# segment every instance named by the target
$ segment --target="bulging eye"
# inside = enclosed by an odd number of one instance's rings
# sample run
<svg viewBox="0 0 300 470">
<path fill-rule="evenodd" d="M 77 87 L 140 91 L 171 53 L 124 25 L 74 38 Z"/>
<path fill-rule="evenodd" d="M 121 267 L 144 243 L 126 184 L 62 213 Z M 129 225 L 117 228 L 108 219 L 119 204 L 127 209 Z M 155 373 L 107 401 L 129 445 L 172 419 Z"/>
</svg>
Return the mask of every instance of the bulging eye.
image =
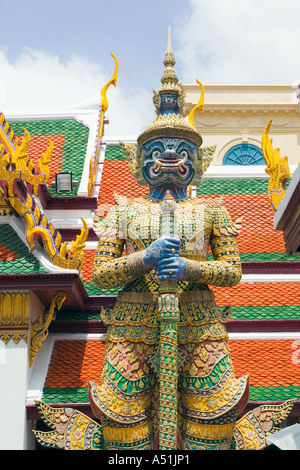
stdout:
<svg viewBox="0 0 300 470">
<path fill-rule="evenodd" d="M 152 155 L 153 155 L 154 158 L 159 158 L 160 154 L 160 152 L 158 151 L 154 151 Z"/>
<path fill-rule="evenodd" d="M 183 159 L 187 159 L 188 155 L 187 151 L 182 151 L 181 154 L 180 154 Z"/>
</svg>

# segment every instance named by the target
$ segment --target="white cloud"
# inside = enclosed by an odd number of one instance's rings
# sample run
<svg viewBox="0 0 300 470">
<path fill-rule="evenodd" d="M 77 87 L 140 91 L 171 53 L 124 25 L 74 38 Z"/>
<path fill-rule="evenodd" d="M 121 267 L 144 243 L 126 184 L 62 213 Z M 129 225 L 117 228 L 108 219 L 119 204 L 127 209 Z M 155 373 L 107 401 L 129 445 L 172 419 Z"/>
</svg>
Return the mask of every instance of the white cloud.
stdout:
<svg viewBox="0 0 300 470">
<path fill-rule="evenodd" d="M 141 132 L 144 131 L 147 126 L 152 123 L 155 118 L 154 106 L 152 100 L 152 91 L 147 90 L 140 86 L 139 88 L 132 90 L 125 90 L 119 87 L 109 89 L 109 108 L 107 112 L 110 124 L 107 130 L 107 135 L 137 135 Z"/>
<path fill-rule="evenodd" d="M 195 83 L 196 77 L 204 84 L 218 83 L 233 84 L 296 84 L 300 79 L 298 52 L 300 37 L 297 0 L 241 0 L 190 0 L 192 12 L 189 16 L 183 15 L 182 20 L 176 30 L 173 43 L 180 44 L 173 50 L 177 61 L 176 71 L 180 80 L 184 83 Z M 31 108 L 61 107 L 71 105 L 95 96 L 100 97 L 101 88 L 111 77 L 114 67 L 113 59 L 111 69 L 106 71 L 98 60 L 93 62 L 83 57 L 73 56 L 69 61 L 64 61 L 57 55 L 38 50 L 38 45 L 35 49 L 25 48 L 19 56 L 11 60 L 7 50 L 0 48 L 0 106 L 3 111 L 14 107 Z M 127 90 L 119 78 L 116 88 L 110 87 L 108 94 L 109 103 L 108 116 L 111 124 L 106 128 L 107 135 L 136 135 L 155 119 L 151 90 L 144 87 L 142 77 L 148 70 L 142 70 L 137 73 L 137 85 L 133 84 L 132 89 Z M 120 68 L 126 74 L 125 64 L 120 64 Z"/>
<path fill-rule="evenodd" d="M 181 74 L 181 80 L 186 83 L 193 83 L 196 77 L 203 83 L 218 84 L 222 83 L 231 84 L 294 84 L 300 80 L 300 74 L 298 54 L 300 39 L 300 33 L 298 13 L 298 0 L 272 0 L 214 0 L 189 0 L 193 12 L 184 24 L 179 32 L 180 49 L 176 51 L 176 55 L 180 62 Z"/>
<path fill-rule="evenodd" d="M 5 84 L 3 80 L 0 80 L 0 105 L 4 104 L 5 102 Z"/>
<path fill-rule="evenodd" d="M 46 52 L 27 48 L 13 61 L 9 60 L 6 50 L 0 50 L 0 68 L 3 79 L 0 85 L 0 105 L 4 113 L 22 109 L 42 109 L 46 110 L 70 106 L 83 101 L 87 101 L 91 98 L 100 100 L 101 89 L 111 78 L 114 68 L 113 59 L 111 75 L 109 77 L 101 68 L 101 64 L 91 62 L 84 58 L 74 55 L 66 64 L 56 55 L 52 55 Z M 153 109 L 151 94 L 146 90 L 141 87 L 130 91 L 121 89 L 117 82 L 117 88 L 110 87 L 107 95 L 109 102 L 108 116 L 110 124 L 106 129 L 108 135 L 127 134 L 135 135 L 144 129 L 153 119 Z"/>
<path fill-rule="evenodd" d="M 68 63 L 62 63 L 58 56 L 53 55 L 37 50 L 27 49 L 12 62 L 7 57 L 6 51 L 0 51 L 0 67 L 2 76 L 5 82 L 6 94 L 6 105 L 11 106 L 30 106 L 30 107 L 67 105 L 85 98 L 90 94 L 95 92 L 104 78 L 104 75 L 96 64 L 91 63 L 82 58 L 74 56 Z"/>
</svg>

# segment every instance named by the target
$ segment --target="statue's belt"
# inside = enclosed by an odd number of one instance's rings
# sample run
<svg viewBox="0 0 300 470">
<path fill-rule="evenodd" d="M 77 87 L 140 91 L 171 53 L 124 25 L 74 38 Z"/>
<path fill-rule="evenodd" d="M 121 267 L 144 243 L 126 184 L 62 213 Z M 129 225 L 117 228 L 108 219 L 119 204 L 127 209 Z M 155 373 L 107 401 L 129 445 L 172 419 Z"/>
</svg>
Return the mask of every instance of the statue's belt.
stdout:
<svg viewBox="0 0 300 470">
<path fill-rule="evenodd" d="M 117 300 L 118 302 L 146 304 L 154 304 L 158 302 L 159 292 L 123 292 L 117 295 Z M 193 302 L 214 301 L 214 293 L 210 290 L 195 290 L 193 291 L 179 291 L 177 294 L 179 298 L 180 303 Z"/>
</svg>

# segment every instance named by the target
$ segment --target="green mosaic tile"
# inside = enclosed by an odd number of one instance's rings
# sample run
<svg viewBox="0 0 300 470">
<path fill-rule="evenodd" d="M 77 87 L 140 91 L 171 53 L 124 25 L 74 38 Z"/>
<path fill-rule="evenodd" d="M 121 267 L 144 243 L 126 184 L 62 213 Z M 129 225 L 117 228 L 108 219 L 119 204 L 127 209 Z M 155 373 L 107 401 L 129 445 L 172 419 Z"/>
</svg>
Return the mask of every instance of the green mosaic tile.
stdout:
<svg viewBox="0 0 300 470">
<path fill-rule="evenodd" d="M 294 386 L 280 386 L 276 387 L 272 386 L 268 387 L 258 387 L 250 386 L 249 401 L 283 401 L 293 399 L 299 400 L 300 394 L 300 387 Z M 64 404 L 81 403 L 89 403 L 88 396 L 88 387 L 76 387 L 74 388 L 44 388 L 43 393 L 42 400 L 49 404 L 66 403 Z"/>
<path fill-rule="evenodd" d="M 267 306 L 260 306 L 256 307 L 248 306 L 246 307 L 232 307 L 232 319 L 235 320 L 283 320 L 300 319 L 300 306 L 277 306 L 273 307 Z"/>
<path fill-rule="evenodd" d="M 268 194 L 268 188 L 269 178 L 263 179 L 258 178 L 254 179 L 224 179 L 220 180 L 216 179 L 206 179 L 206 178 L 202 181 L 201 186 L 196 187 L 196 195 L 224 195 L 243 194 L 241 195 L 250 194 Z M 286 183 L 286 189 L 290 181 L 290 180 Z"/>
<path fill-rule="evenodd" d="M 120 287 L 111 289 L 101 289 L 98 287 L 92 282 L 85 282 L 84 280 L 84 285 L 88 294 L 91 296 L 114 296 L 118 294 L 123 288 L 124 287 Z"/>
<path fill-rule="evenodd" d="M 283 252 L 268 252 L 256 253 L 258 252 L 250 253 L 240 253 L 240 258 L 242 262 L 269 262 L 274 261 L 299 262 L 300 258 L 299 254 L 290 254 Z M 213 257 L 211 253 L 209 253 L 208 258 L 209 260 L 213 260 Z"/>
<path fill-rule="evenodd" d="M 126 158 L 122 149 L 120 146 L 108 146 L 106 147 L 105 156 L 105 160 L 109 161 L 116 160 L 126 160 Z"/>
<path fill-rule="evenodd" d="M 89 129 L 83 124 L 78 122 L 74 119 L 64 119 L 60 120 L 23 121 L 15 121 L 9 122 L 16 135 L 21 136 L 24 134 L 22 127 L 25 127 L 28 132 L 32 135 L 64 135 L 65 139 L 62 160 L 62 171 L 67 172 L 72 172 L 74 180 L 78 180 L 80 182 L 85 160 L 89 133 Z M 54 188 L 49 187 L 49 191 L 52 195 L 61 196 L 65 196 L 76 195 L 79 186 L 75 186 L 72 192 L 60 193 L 56 193 Z"/>
<path fill-rule="evenodd" d="M 62 322 L 69 321 L 73 322 L 76 321 L 100 321 L 100 310 L 98 311 L 90 311 L 86 312 L 70 310 L 61 310 L 57 313 L 56 318 L 55 322 L 56 321 L 57 322 L 64 321 Z"/>
<path fill-rule="evenodd" d="M 283 252 L 264 252 L 262 253 L 240 253 L 240 258 L 242 262 L 253 262 L 282 261 L 299 262 L 300 258 L 299 254 L 290 254 Z"/>
<path fill-rule="evenodd" d="M 42 398 L 43 401 L 49 404 L 50 403 L 54 404 L 57 403 L 89 403 L 88 392 L 88 387 L 84 387 L 82 388 L 78 387 L 72 388 L 50 388 L 46 387 L 43 391 Z"/>
<path fill-rule="evenodd" d="M 30 253 L 28 249 L 18 236 L 11 226 L 7 224 L 0 224 L 0 243 L 4 245 L 11 250 L 19 255 L 18 257 L 13 260 L 9 261 L 4 260 L 0 261 L 0 270 L 1 274 L 34 273 L 46 273 L 47 271 L 39 262 L 32 253 Z"/>
<path fill-rule="evenodd" d="M 250 386 L 250 390 L 249 401 L 283 401 L 291 399 L 295 399 L 299 400 L 300 396 L 300 387 L 294 386 L 282 386 L 274 387 L 276 386 L 262 387 L 256 387 Z"/>
</svg>

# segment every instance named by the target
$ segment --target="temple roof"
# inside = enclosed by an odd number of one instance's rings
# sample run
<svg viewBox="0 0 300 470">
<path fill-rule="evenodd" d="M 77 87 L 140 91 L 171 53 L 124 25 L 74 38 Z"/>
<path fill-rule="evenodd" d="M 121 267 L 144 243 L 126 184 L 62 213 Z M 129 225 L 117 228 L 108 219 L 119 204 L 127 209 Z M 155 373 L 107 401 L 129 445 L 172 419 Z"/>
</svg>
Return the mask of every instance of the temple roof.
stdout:
<svg viewBox="0 0 300 470">
<path fill-rule="evenodd" d="M 32 254 L 13 228 L 8 224 L 0 224 L 0 271 L 1 275 L 5 274 L 36 273 L 44 273 L 48 272 L 46 268 L 42 266 L 38 259 Z"/>
<path fill-rule="evenodd" d="M 28 131 L 31 137 L 28 152 L 35 165 L 40 157 L 47 147 L 48 143 L 48 139 L 53 140 L 54 148 L 49 166 L 50 170 L 49 186 L 49 190 L 52 195 L 57 195 L 54 187 L 51 187 L 51 183 L 55 181 L 55 173 L 64 172 L 72 172 L 74 179 L 80 182 L 82 175 L 85 162 L 89 135 L 89 128 L 84 124 L 73 118 L 64 119 L 64 118 L 49 119 L 45 118 L 35 119 L 14 120 L 10 120 L 10 124 L 17 137 L 21 138 L 23 135 L 23 127 Z M 79 185 L 73 187 L 73 193 L 59 193 L 60 196 L 69 195 L 76 195 L 78 191 Z"/>
</svg>

